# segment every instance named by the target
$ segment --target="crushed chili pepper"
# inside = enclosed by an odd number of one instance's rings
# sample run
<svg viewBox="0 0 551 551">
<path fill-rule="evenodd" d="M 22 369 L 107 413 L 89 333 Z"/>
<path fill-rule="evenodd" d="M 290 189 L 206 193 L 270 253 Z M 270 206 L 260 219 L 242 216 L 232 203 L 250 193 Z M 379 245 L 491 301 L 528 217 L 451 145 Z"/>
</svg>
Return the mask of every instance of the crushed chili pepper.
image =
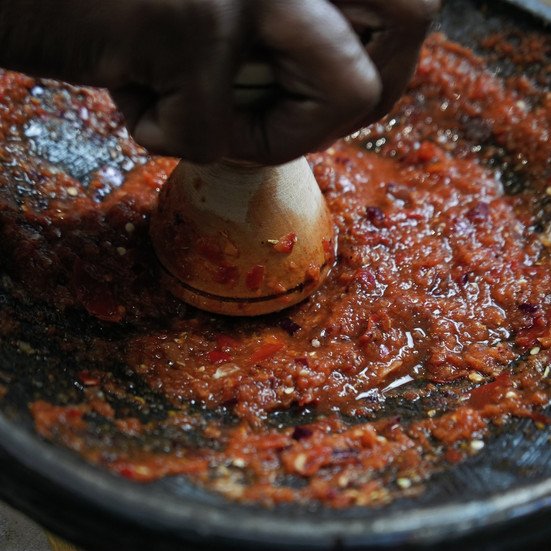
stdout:
<svg viewBox="0 0 551 551">
<path fill-rule="evenodd" d="M 7 301 L 0 311 L 0 336 L 21 354 L 38 355 L 26 327 L 44 331 L 44 340 L 70 356 L 79 367 L 53 365 L 47 371 L 70 388 L 53 405 L 46 384 L 36 389 L 30 410 L 41 437 L 76 451 L 91 462 L 140 483 L 178 475 L 190 475 L 196 483 L 235 500 L 273 505 L 284 502 L 317 502 L 328 506 L 377 505 L 420 488 L 433 473 L 480 451 L 495 426 L 506 426 L 511 417 L 527 418 L 546 431 L 549 417 L 542 412 L 551 399 L 551 271 L 548 206 L 551 104 L 542 69 L 530 69 L 533 77 L 501 79 L 478 56 L 437 34 L 428 39 L 410 89 L 387 118 L 309 160 L 339 230 L 338 261 L 324 285 L 310 299 L 283 314 L 253 320 L 225 319 L 186 308 L 163 290 L 148 236 L 148 221 L 159 191 L 176 163 L 175 159 L 148 158 L 123 130 L 121 120 L 105 92 L 38 81 L 16 73 L 0 72 L 0 220 L 1 296 Z M 124 166 L 98 171 L 82 181 L 36 155 L 37 121 L 64 120 L 67 114 L 100 144 L 109 143 Z M 549 49 L 549 36 L 533 35 L 509 50 L 495 37 L 485 43 L 500 56 L 509 51 L 518 65 Z M 231 285 L 240 275 L 232 271 L 233 246 L 204 241 L 202 251 L 220 270 L 209 274 Z M 388 403 L 402 399 L 418 413 L 397 418 Z M 283 254 L 291 253 L 297 237 L 290 233 L 272 244 Z M 0 408 L 20 374 L 1 377 Z M 83 314 L 86 339 L 65 320 L 77 310 Z M 38 326 L 28 305 L 53 311 Z M 245 274 L 250 288 L 262 282 L 260 266 Z M 334 244 L 326 242 L 323 249 L 332 257 Z M 105 331 L 124 321 L 121 332 Z"/>
<path fill-rule="evenodd" d="M 272 243 L 274 250 L 279 253 L 286 254 L 290 254 L 293 250 L 298 238 L 296 233 L 292 232 L 280 238 Z"/>
<path fill-rule="evenodd" d="M 261 287 L 263 283 L 265 275 L 265 267 L 261 265 L 256 265 L 247 273 L 246 278 L 246 284 L 248 289 L 252 291 L 258 291 Z"/>
<path fill-rule="evenodd" d="M 285 344 L 281 342 L 276 339 L 270 339 L 260 345 L 251 355 L 249 361 L 254 364 L 261 362 L 270 358 L 273 356 L 283 348 L 284 348 Z"/>
<path fill-rule="evenodd" d="M 232 357 L 228 352 L 217 350 L 215 350 L 208 353 L 208 358 L 210 363 L 214 364 L 225 363 L 231 361 Z"/>
</svg>

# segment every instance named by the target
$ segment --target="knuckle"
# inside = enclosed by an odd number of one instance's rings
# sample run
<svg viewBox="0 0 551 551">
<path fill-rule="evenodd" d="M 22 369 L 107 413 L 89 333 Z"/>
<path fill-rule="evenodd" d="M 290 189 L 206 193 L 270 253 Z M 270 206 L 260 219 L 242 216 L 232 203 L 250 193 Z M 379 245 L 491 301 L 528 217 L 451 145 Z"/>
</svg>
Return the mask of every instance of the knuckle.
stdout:
<svg viewBox="0 0 551 551">
<path fill-rule="evenodd" d="M 346 80 L 344 91 L 340 100 L 341 105 L 352 114 L 358 113 L 358 111 L 365 111 L 372 108 L 379 103 L 383 91 L 381 78 L 374 66 L 363 59 L 357 62 Z"/>
<path fill-rule="evenodd" d="M 349 104 L 350 110 L 354 113 L 364 112 L 372 109 L 379 103 L 382 93 L 382 85 L 379 79 L 375 79 L 365 83 L 362 85 L 356 85 L 350 90 L 349 99 Z"/>
</svg>

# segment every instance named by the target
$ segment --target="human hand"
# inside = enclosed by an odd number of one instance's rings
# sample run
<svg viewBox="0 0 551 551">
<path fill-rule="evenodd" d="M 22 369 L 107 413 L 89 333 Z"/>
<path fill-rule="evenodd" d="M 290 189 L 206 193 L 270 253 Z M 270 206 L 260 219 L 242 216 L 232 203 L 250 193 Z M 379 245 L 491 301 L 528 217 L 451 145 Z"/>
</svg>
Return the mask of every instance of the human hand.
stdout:
<svg viewBox="0 0 551 551">
<path fill-rule="evenodd" d="M 413 70 L 427 26 L 438 7 L 439 0 L 215 0 L 56 0 L 5 0 L 0 5 L 0 64 L 10 67 L 74 82 L 109 87 L 135 139 L 153 152 L 183 157 L 194 162 L 208 162 L 227 157 L 270 164 L 283 162 L 329 145 L 336 139 L 374 121 L 384 115 L 401 94 Z M 279 93 L 262 110 L 236 106 L 232 84 L 241 66 L 259 52 L 273 68 Z M 6 24 L 19 20 L 16 31 L 6 32 Z"/>
</svg>

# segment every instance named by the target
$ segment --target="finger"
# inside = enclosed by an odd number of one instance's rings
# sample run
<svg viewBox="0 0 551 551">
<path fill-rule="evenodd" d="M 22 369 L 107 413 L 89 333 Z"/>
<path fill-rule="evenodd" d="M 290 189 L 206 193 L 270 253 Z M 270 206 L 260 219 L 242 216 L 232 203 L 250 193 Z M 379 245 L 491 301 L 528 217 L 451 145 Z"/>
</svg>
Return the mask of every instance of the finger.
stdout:
<svg viewBox="0 0 551 551">
<path fill-rule="evenodd" d="M 136 141 L 151 151 L 159 154 L 177 156 L 199 163 L 210 162 L 225 154 L 227 146 L 226 137 L 222 129 L 229 124 L 231 116 L 231 76 L 226 76 L 211 66 L 209 70 L 199 75 L 188 75 L 189 80 L 173 93 L 166 95 L 148 107 L 138 120 L 134 129 L 134 137 Z"/>
<path fill-rule="evenodd" d="M 166 51 L 161 50 L 159 64 L 152 68 L 150 79 L 157 84 L 158 101 L 144 112 L 137 122 L 134 131 L 134 139 L 152 151 L 168 155 L 180 156 L 189 160 L 200 163 L 213 161 L 226 153 L 228 138 L 225 128 L 229 126 L 232 113 L 232 82 L 244 50 L 243 18 L 235 2 L 202 0 L 201 2 L 188 2 L 196 12 L 190 14 L 189 9 L 183 13 L 181 29 L 174 28 L 176 22 L 171 22 L 171 40 L 167 40 Z M 189 29 L 190 21 L 197 25 L 196 29 Z M 174 42 L 174 36 L 180 36 L 180 44 Z M 183 30 L 187 31 L 187 36 L 183 35 Z"/>
<path fill-rule="evenodd" d="M 369 29 L 370 40 L 367 45 L 367 50 L 381 76 L 384 92 L 381 97 L 381 101 L 375 110 L 363 121 L 364 125 L 373 122 L 388 112 L 403 92 L 413 73 L 418 57 L 419 51 L 433 18 L 440 8 L 440 0 L 335 0 L 335 3 L 348 18 L 353 26 L 361 33 L 361 29 Z"/>
<path fill-rule="evenodd" d="M 259 3 L 257 25 L 260 43 L 274 56 L 274 67 L 278 83 L 282 89 L 279 99 L 262 113 L 239 112 L 234 119 L 231 155 L 239 158 L 267 163 L 278 163 L 288 161 L 339 137 L 351 121 L 371 110 L 379 101 L 381 86 L 379 74 L 359 40 L 342 14 L 327 0 L 265 0 Z"/>
</svg>

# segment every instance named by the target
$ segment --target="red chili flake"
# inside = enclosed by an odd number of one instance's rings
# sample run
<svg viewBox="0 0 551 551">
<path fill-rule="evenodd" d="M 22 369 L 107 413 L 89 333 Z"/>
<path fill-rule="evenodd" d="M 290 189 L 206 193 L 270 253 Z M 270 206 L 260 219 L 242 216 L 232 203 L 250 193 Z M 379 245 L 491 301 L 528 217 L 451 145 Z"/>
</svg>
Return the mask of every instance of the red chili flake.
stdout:
<svg viewBox="0 0 551 551">
<path fill-rule="evenodd" d="M 518 307 L 524 314 L 531 315 L 537 313 L 539 308 L 538 305 L 527 303 L 523 303 L 518 306 Z"/>
<path fill-rule="evenodd" d="M 298 357 L 294 359 L 295 363 L 296 363 L 304 367 L 309 367 L 308 358 L 304 357 Z"/>
<path fill-rule="evenodd" d="M 459 463 L 463 458 L 463 454 L 459 451 L 455 449 L 451 448 L 446 451 L 444 456 L 447 461 L 451 463 Z"/>
<path fill-rule="evenodd" d="M 538 337 L 537 340 L 540 345 L 544 348 L 547 349 L 547 348 L 551 348 L 551 336 L 547 337 Z"/>
<path fill-rule="evenodd" d="M 233 338 L 227 335 L 221 334 L 216 337 L 217 347 L 220 350 L 233 350 L 239 346 L 239 342 Z"/>
<path fill-rule="evenodd" d="M 296 426 L 292 434 L 292 438 L 295 440 L 299 441 L 310 437 L 313 435 L 313 431 L 310 428 L 302 426 Z"/>
<path fill-rule="evenodd" d="M 118 471 L 119 475 L 125 478 L 131 479 L 135 479 L 136 475 L 135 471 L 133 468 L 129 467 L 122 467 L 118 469 Z"/>
<path fill-rule="evenodd" d="M 150 467 L 146 464 L 142 465 L 136 465 L 123 462 L 113 464 L 112 467 L 120 476 L 140 482 L 146 482 L 151 480 L 155 467 L 153 463 Z M 166 469 L 169 474 L 171 471 L 171 464 L 167 461 Z"/>
<path fill-rule="evenodd" d="M 419 148 L 416 152 L 417 157 L 420 162 L 434 162 L 440 159 L 442 155 L 441 151 L 433 142 L 425 141 L 421 143 Z"/>
<path fill-rule="evenodd" d="M 235 266 L 227 266 L 221 265 L 217 267 L 214 278 L 214 280 L 218 283 L 225 285 L 235 285 L 239 278 L 239 269 Z"/>
<path fill-rule="evenodd" d="M 518 332 L 515 340 L 517 345 L 526 349 L 529 349 L 539 344 L 538 338 L 547 338 L 549 334 L 549 328 L 551 325 L 551 311 L 549 311 L 546 316 L 539 313 L 533 315 L 526 326 Z"/>
<path fill-rule="evenodd" d="M 202 256 L 214 264 L 218 264 L 222 259 L 222 255 L 220 245 L 207 238 L 199 238 L 197 245 L 197 252 Z"/>
<path fill-rule="evenodd" d="M 285 318 L 280 319 L 279 326 L 291 336 L 292 336 L 302 328 L 298 323 L 294 322 L 291 318 L 285 317 Z"/>
<path fill-rule="evenodd" d="M 365 268 L 358 269 L 355 275 L 355 279 L 360 282 L 367 286 L 371 286 L 375 285 L 376 281 L 375 276 L 370 268 L 364 267 Z"/>
<path fill-rule="evenodd" d="M 78 419 L 82 418 L 83 414 L 83 412 L 79 409 L 75 407 L 69 407 L 65 412 L 65 417 L 69 419 Z"/>
<path fill-rule="evenodd" d="M 468 211 L 467 210 L 466 216 L 471 222 L 475 223 L 484 222 L 490 215 L 490 211 L 488 203 L 479 203 Z"/>
<path fill-rule="evenodd" d="M 501 373 L 493 382 L 483 385 L 472 390 L 470 395 L 469 404 L 470 405 L 477 409 L 482 409 L 485 405 L 498 403 L 499 401 L 510 387 L 511 385 L 511 378 L 509 373 Z"/>
<path fill-rule="evenodd" d="M 79 372 L 77 376 L 80 383 L 86 386 L 96 386 L 100 384 L 100 379 L 89 371 L 85 370 Z"/>
<path fill-rule="evenodd" d="M 256 265 L 247 273 L 246 278 L 246 285 L 249 290 L 254 291 L 258 291 L 261 287 L 264 280 L 265 274 L 265 267 L 262 265 Z"/>
<path fill-rule="evenodd" d="M 219 364 L 228 362 L 232 360 L 232 356 L 228 353 L 224 351 L 219 350 L 215 350 L 208 353 L 208 358 L 210 363 L 215 364 Z"/>
<path fill-rule="evenodd" d="M 273 243 L 274 250 L 279 253 L 286 254 L 290 254 L 293 250 L 294 246 L 298 239 L 296 233 L 292 232 L 285 236 L 281 237 L 278 241 Z"/>
<path fill-rule="evenodd" d="M 383 211 L 379 207 L 371 206 L 366 206 L 365 213 L 366 219 L 372 223 L 382 223 L 385 219 L 385 215 Z"/>
<path fill-rule="evenodd" d="M 355 275 L 355 272 L 345 272 L 343 271 L 338 277 L 338 281 L 343 284 L 346 285 L 350 284 L 354 279 Z"/>
<path fill-rule="evenodd" d="M 250 358 L 250 362 L 254 364 L 263 361 L 272 357 L 285 346 L 282 342 L 269 342 L 263 344 L 252 354 Z"/>
<path fill-rule="evenodd" d="M 334 160 L 335 164 L 338 164 L 346 166 L 350 164 L 351 164 L 351 159 L 343 155 L 335 155 Z"/>
</svg>

